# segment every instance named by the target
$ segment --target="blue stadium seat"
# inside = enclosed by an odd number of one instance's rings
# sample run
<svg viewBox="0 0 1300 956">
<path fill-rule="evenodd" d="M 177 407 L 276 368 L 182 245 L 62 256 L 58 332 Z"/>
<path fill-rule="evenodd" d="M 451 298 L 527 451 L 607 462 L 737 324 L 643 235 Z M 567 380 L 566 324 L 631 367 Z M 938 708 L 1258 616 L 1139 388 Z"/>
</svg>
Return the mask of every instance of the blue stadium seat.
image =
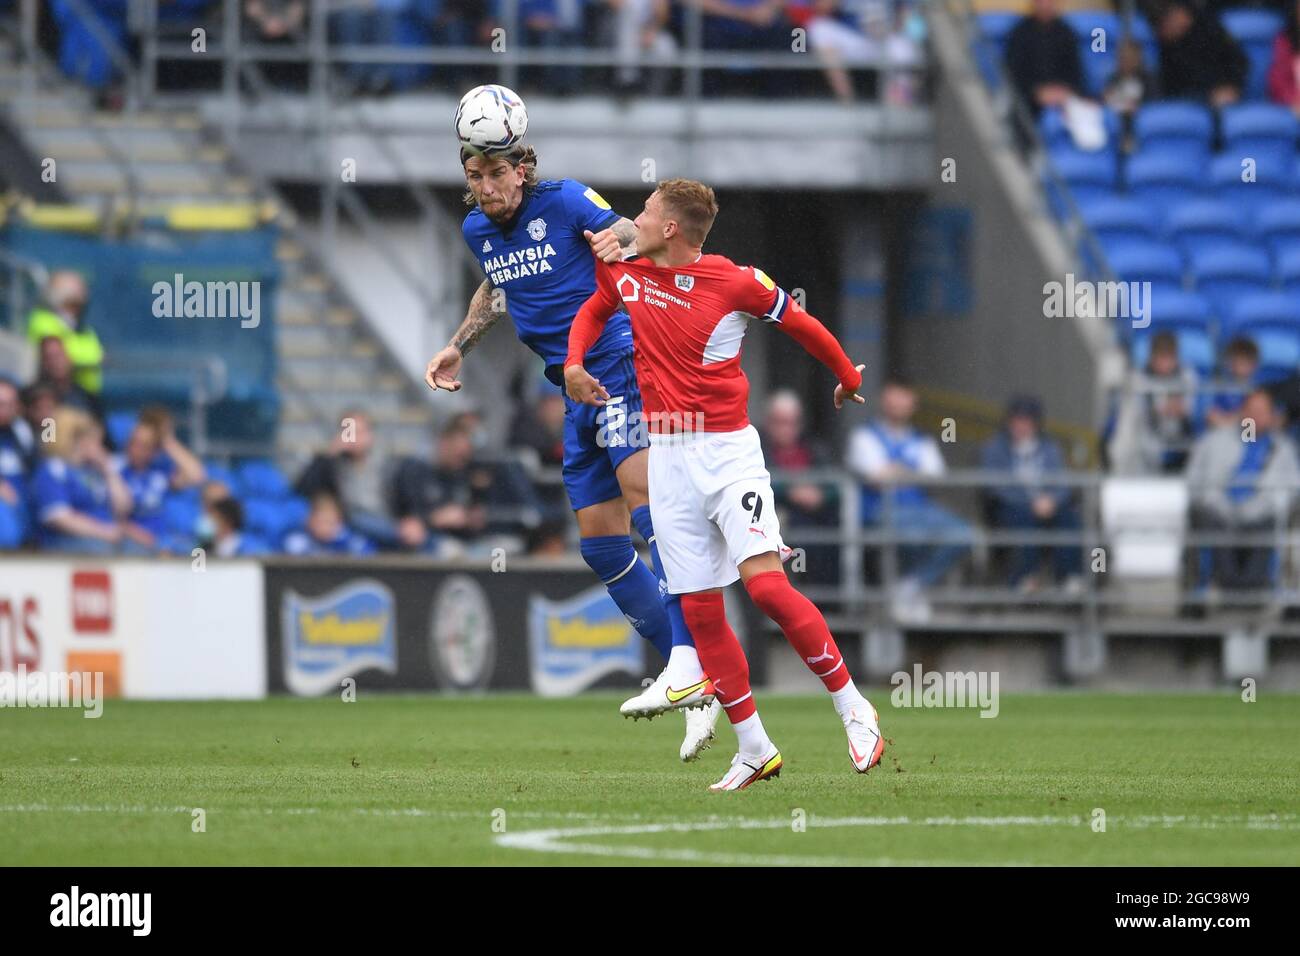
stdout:
<svg viewBox="0 0 1300 956">
<path fill-rule="evenodd" d="M 176 535 L 193 535 L 202 510 L 202 504 L 198 489 L 191 488 L 180 491 L 169 491 L 163 499 L 162 511 L 165 524 L 169 532 Z"/>
<path fill-rule="evenodd" d="M 1008 35 L 1015 26 L 1023 17 L 1017 13 L 992 12 L 983 14 L 978 17 L 979 35 L 974 42 L 976 63 L 986 83 L 990 88 L 997 89 L 1000 84 L 1000 71 L 1004 56 L 1005 47 Z"/>
<path fill-rule="evenodd" d="M 1116 57 L 1122 34 L 1122 25 L 1119 17 L 1107 11 L 1091 10 L 1069 12 L 1062 18 L 1074 31 L 1077 37 L 1079 57 L 1084 71 L 1086 92 L 1099 97 L 1106 81 L 1114 70 Z M 1093 33 L 1096 29 L 1104 30 L 1104 49 L 1094 50 Z"/>
<path fill-rule="evenodd" d="M 1255 341 L 1260 350 L 1261 366 L 1265 376 L 1270 378 L 1294 371 L 1300 363 L 1300 300 L 1288 293 L 1263 293 L 1243 297 L 1232 304 L 1222 338 L 1240 335 L 1247 336 Z"/>
<path fill-rule="evenodd" d="M 1177 251 L 1166 244 L 1156 241 L 1129 241 L 1116 242 L 1105 247 L 1105 252 L 1112 274 L 1124 281 L 1148 281 L 1158 286 L 1174 290 L 1180 289 L 1183 283 L 1184 265 L 1182 258 Z"/>
<path fill-rule="evenodd" d="M 1283 27 L 1282 15 L 1272 11 L 1256 9 L 1232 9 L 1223 11 L 1221 15 L 1222 25 L 1242 46 L 1250 62 L 1245 94 L 1246 99 L 1264 99 L 1266 88 L 1266 75 L 1271 61 L 1274 39 Z"/>
<path fill-rule="evenodd" d="M 1214 369 L 1217 358 L 1214 341 L 1207 333 L 1191 329 L 1176 332 L 1180 360 L 1184 366 L 1190 367 L 1202 376 L 1209 376 Z M 1154 333 L 1150 329 L 1135 331 L 1130 348 L 1131 361 L 1135 368 L 1144 367 L 1149 357 L 1151 342 Z"/>
<path fill-rule="evenodd" d="M 207 480 L 221 482 L 229 488 L 232 494 L 238 493 L 239 484 L 234 471 L 223 463 L 219 461 L 212 460 L 204 463 L 205 471 Z"/>
<path fill-rule="evenodd" d="M 1002 12 L 998 11 L 983 13 L 978 16 L 978 25 L 980 36 L 993 42 L 1000 46 L 1005 43 L 1010 33 L 1023 18 L 1023 14 L 1012 12 Z"/>
<path fill-rule="evenodd" d="M 1277 271 L 1278 281 L 1283 291 L 1296 297 L 1300 297 L 1300 246 L 1287 246 L 1278 254 Z"/>
<path fill-rule="evenodd" d="M 1125 170 L 1125 177 L 1129 193 L 1157 208 L 1163 221 L 1168 210 L 1176 205 L 1193 201 L 1204 196 L 1205 182 L 1202 168 L 1197 158 L 1181 151 L 1161 149 L 1137 154 L 1128 159 Z"/>
<path fill-rule="evenodd" d="M 1185 156 L 1194 153 L 1208 156 L 1214 128 L 1213 118 L 1208 108 L 1198 103 L 1182 101 L 1153 102 L 1140 108 L 1134 119 L 1134 131 L 1138 150 L 1169 149 L 1184 151 Z"/>
<path fill-rule="evenodd" d="M 1080 205 L 1082 219 L 1101 243 L 1108 244 L 1128 240 L 1155 240 L 1159 238 L 1153 210 L 1144 202 L 1124 195 L 1114 195 L 1094 199 Z"/>
<path fill-rule="evenodd" d="M 1274 103 L 1242 103 L 1224 108 L 1221 114 L 1221 129 L 1225 147 L 1232 153 L 1248 156 L 1270 153 L 1294 153 L 1300 133 L 1300 121 L 1290 109 Z"/>
<path fill-rule="evenodd" d="M 1049 152 L 1049 160 L 1057 175 L 1064 180 L 1076 205 L 1081 205 L 1112 195 L 1118 181 L 1117 166 L 1114 155 L 1104 151 L 1095 153 L 1084 152 L 1071 147 L 1054 149 Z M 1047 180 L 1047 197 L 1053 212 L 1060 218 L 1064 217 L 1066 203 L 1050 176 Z"/>
<path fill-rule="evenodd" d="M 130 435 L 135 426 L 137 419 L 137 412 L 129 410 L 111 411 L 106 417 L 106 430 L 109 441 L 114 449 L 124 450 Z"/>
<path fill-rule="evenodd" d="M 1211 303 L 1203 295 L 1174 289 L 1162 288 L 1153 291 L 1150 312 L 1152 330 L 1167 329 L 1178 332 L 1189 331 L 1205 333 L 1208 339 L 1213 327 L 1213 312 Z"/>
<path fill-rule="evenodd" d="M 278 501 L 289 497 L 292 493 L 289 483 L 276 466 L 270 461 L 256 459 L 243 462 L 236 470 L 238 486 L 238 493 L 241 498 L 258 498 Z"/>
<path fill-rule="evenodd" d="M 1204 249 L 1191 256 L 1190 262 L 1195 288 L 1209 299 L 1220 317 L 1228 315 L 1237 298 L 1269 290 L 1271 283 L 1271 265 L 1267 252 L 1256 245 L 1243 242 L 1235 242 Z"/>
<path fill-rule="evenodd" d="M 1233 151 L 1225 151 L 1213 157 L 1210 163 L 1209 178 L 1218 197 L 1251 213 L 1286 198 L 1294 187 L 1290 179 L 1293 172 L 1291 158 L 1278 153 L 1268 153 L 1255 157 L 1248 157 Z M 1253 161 L 1254 181 L 1242 179 L 1250 170 L 1247 160 Z"/>
<path fill-rule="evenodd" d="M 1255 221 L 1255 233 L 1277 257 L 1283 248 L 1300 244 L 1300 198 L 1283 200 L 1263 207 L 1258 211 Z"/>
<path fill-rule="evenodd" d="M 294 496 L 280 499 L 252 498 L 243 502 L 245 525 L 250 532 L 277 547 L 285 534 L 302 526 L 306 520 L 310 507 L 307 500 Z"/>
<path fill-rule="evenodd" d="M 1248 238 L 1241 211 L 1220 200 L 1204 199 L 1174 206 L 1168 212 L 1165 222 L 1166 234 L 1188 258 L 1195 252 Z"/>
</svg>

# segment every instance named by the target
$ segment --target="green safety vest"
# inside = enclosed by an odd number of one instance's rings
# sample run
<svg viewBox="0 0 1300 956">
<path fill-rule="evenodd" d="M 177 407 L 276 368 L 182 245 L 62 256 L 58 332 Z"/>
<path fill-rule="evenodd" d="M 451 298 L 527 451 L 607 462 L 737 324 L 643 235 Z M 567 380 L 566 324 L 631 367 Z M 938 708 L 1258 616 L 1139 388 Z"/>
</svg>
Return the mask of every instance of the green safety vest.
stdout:
<svg viewBox="0 0 1300 956">
<path fill-rule="evenodd" d="M 69 326 L 62 317 L 47 309 L 39 308 L 32 311 L 28 321 L 27 336 L 30 342 L 39 346 L 40 341 L 49 336 L 57 337 L 62 341 L 74 368 L 73 376 L 75 383 L 91 394 L 100 394 L 102 387 L 103 348 L 96 333 L 89 325 L 77 330 Z"/>
</svg>

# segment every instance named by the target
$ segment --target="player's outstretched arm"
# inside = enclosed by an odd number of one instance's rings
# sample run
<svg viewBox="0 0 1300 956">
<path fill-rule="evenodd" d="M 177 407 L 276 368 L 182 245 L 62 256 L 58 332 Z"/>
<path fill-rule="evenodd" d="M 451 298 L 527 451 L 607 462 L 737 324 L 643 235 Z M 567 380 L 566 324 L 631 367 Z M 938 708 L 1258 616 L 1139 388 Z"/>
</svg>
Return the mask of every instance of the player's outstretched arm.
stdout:
<svg viewBox="0 0 1300 956">
<path fill-rule="evenodd" d="M 636 230 L 633 222 L 625 218 L 620 218 L 610 226 L 597 233 L 587 230 L 583 233 L 592 248 L 593 253 L 597 258 L 606 263 L 614 262 L 635 254 L 636 250 Z"/>
<path fill-rule="evenodd" d="M 779 327 L 798 342 L 810 354 L 833 372 L 839 381 L 834 394 L 834 404 L 837 409 L 842 408 L 846 400 L 864 404 L 865 399 L 856 393 L 861 388 L 864 365 L 855 366 L 833 334 L 819 321 L 800 307 L 797 302 L 791 301 L 779 321 Z"/>
<path fill-rule="evenodd" d="M 430 388 L 435 391 L 442 389 L 455 392 L 463 386 L 457 378 L 463 358 L 505 313 L 492 308 L 492 286 L 486 279 L 476 291 L 470 302 L 466 317 L 447 346 L 431 359 L 427 366 L 425 379 Z"/>
</svg>

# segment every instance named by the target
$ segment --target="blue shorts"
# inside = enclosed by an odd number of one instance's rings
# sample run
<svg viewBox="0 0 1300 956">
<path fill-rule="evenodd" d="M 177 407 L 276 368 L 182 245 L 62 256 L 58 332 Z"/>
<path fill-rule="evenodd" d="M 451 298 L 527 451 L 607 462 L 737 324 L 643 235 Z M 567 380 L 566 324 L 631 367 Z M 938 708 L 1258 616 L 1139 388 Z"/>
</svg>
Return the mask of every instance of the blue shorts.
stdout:
<svg viewBox="0 0 1300 956">
<path fill-rule="evenodd" d="M 563 480 L 572 508 L 577 510 L 623 496 L 615 473 L 618 467 L 630 456 L 648 446 L 642 415 L 642 399 L 637 383 L 631 349 L 593 358 L 586 368 L 608 391 L 610 398 L 603 407 L 598 408 L 574 402 L 565 395 L 565 408 Z"/>
</svg>

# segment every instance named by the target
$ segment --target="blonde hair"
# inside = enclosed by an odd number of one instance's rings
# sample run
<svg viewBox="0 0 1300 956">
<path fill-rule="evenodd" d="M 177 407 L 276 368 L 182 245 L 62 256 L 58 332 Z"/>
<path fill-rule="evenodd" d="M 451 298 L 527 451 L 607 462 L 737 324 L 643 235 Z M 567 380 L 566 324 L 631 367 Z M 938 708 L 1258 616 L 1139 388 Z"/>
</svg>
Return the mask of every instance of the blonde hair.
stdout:
<svg viewBox="0 0 1300 956">
<path fill-rule="evenodd" d="M 665 210 L 677 222 L 684 237 L 694 246 L 702 246 L 718 213 L 719 208 L 713 189 L 699 181 L 677 178 L 658 182 L 657 191 Z"/>
<path fill-rule="evenodd" d="M 45 452 L 51 456 L 66 460 L 70 459 L 81 439 L 98 426 L 86 412 L 69 406 L 58 406 L 53 415 L 54 428 L 51 441 L 45 444 Z"/>
</svg>

